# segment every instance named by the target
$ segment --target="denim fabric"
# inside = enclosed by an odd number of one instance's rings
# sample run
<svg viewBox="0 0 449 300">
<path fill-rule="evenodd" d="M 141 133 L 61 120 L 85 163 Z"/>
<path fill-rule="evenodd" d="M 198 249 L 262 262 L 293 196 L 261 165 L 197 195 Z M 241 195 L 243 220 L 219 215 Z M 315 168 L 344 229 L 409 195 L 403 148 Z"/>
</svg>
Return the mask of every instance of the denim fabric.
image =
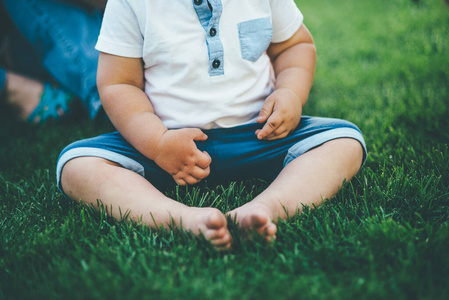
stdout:
<svg viewBox="0 0 449 300">
<path fill-rule="evenodd" d="M 242 58 L 253 62 L 257 61 L 259 58 L 266 50 L 270 44 L 273 36 L 273 31 L 271 23 L 268 18 L 261 18 L 238 23 L 239 36 Z"/>
<path fill-rule="evenodd" d="M 285 138 L 272 141 L 261 141 L 256 138 L 255 131 L 261 128 L 264 124 L 252 124 L 235 127 L 204 130 L 208 137 L 206 141 L 196 142 L 198 149 L 207 152 L 212 157 L 211 172 L 206 181 L 213 184 L 231 181 L 252 178 L 274 179 L 283 167 L 302 154 L 328 141 L 340 138 L 352 138 L 359 141 L 364 150 L 364 162 L 366 158 L 366 146 L 360 130 L 353 124 L 344 120 L 303 116 L 297 129 Z M 58 186 L 62 169 L 66 162 L 77 157 L 88 156 L 101 157 L 117 163 L 130 170 L 142 175 L 157 188 L 162 189 L 176 184 L 171 176 L 152 161 L 141 154 L 127 142 L 119 133 L 115 132 L 84 140 L 73 143 L 64 149 L 58 159 L 57 172 Z"/>
<path fill-rule="evenodd" d="M 6 79 L 6 71 L 4 69 L 0 68 L 0 98 L 2 95 L 5 87 Z"/>
<path fill-rule="evenodd" d="M 56 82 L 80 98 L 88 111 L 91 118 L 95 117 L 100 108 L 101 104 L 96 86 L 96 78 L 97 64 L 99 52 L 94 47 L 100 30 L 102 15 L 98 12 L 89 12 L 76 6 L 54 0 L 4 0 L 4 6 L 14 24 L 30 44 L 40 63 Z M 19 50 L 23 53 L 25 49 L 13 49 L 12 53 Z"/>
<path fill-rule="evenodd" d="M 1 37 L 2 41 L 1 66 L 7 72 L 13 72 L 28 77 L 38 79 L 43 82 L 52 80 L 52 77 L 42 65 L 41 59 L 34 49 L 30 42 L 26 38 L 19 30 L 16 26 L 9 24 L 4 32 L 3 32 Z"/>
</svg>

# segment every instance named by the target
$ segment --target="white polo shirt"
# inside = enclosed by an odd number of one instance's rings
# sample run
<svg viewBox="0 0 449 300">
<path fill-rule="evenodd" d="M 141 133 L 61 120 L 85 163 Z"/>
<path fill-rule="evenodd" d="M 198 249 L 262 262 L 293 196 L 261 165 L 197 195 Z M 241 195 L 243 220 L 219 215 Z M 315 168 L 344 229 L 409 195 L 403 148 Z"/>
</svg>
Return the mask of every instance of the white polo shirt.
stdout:
<svg viewBox="0 0 449 300">
<path fill-rule="evenodd" d="M 265 51 L 271 42 L 277 43 L 289 39 L 299 28 L 303 21 L 303 16 L 292 0 L 109 0 L 105 11 L 102 28 L 96 47 L 99 51 L 125 57 L 142 58 L 144 63 L 145 91 L 152 103 L 156 113 L 168 128 L 196 127 L 206 129 L 221 127 L 231 127 L 254 122 L 265 99 L 273 90 L 273 76 L 270 60 Z"/>
</svg>

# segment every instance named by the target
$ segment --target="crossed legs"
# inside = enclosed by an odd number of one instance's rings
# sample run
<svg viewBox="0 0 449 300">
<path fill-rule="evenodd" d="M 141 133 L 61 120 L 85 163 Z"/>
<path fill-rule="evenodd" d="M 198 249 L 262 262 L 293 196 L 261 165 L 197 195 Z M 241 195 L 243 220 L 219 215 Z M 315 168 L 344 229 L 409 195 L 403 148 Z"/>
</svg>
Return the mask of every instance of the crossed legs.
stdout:
<svg viewBox="0 0 449 300">
<path fill-rule="evenodd" d="M 65 193 L 72 199 L 97 205 L 97 199 L 101 199 L 109 214 L 119 220 L 124 213 L 129 213 L 129 217 L 134 220 L 139 220 L 152 227 L 168 227 L 172 223 L 197 235 L 202 235 L 219 250 L 231 248 L 231 236 L 227 228 L 226 216 L 217 209 L 189 207 L 167 197 L 150 184 L 146 179 L 135 173 L 103 159 L 94 157 L 81 157 L 70 160 L 64 167 L 61 176 L 61 186 Z M 269 241 L 275 238 L 277 218 L 285 219 L 288 217 L 287 213 L 293 215 L 305 205 L 318 205 L 325 199 L 330 198 L 337 193 L 345 179 L 349 181 L 358 171 L 362 162 L 363 151 L 359 141 L 343 138 L 330 141 L 300 156 L 287 165 L 269 187 L 252 201 L 229 212 L 229 216 L 237 221 L 242 232 L 254 231 L 263 236 Z"/>
</svg>

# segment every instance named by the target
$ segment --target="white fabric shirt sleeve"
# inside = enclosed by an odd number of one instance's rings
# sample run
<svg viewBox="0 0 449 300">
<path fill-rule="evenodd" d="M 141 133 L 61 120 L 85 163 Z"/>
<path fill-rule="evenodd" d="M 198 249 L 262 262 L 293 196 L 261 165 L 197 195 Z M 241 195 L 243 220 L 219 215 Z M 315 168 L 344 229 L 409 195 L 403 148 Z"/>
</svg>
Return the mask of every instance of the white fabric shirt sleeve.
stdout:
<svg viewBox="0 0 449 300">
<path fill-rule="evenodd" d="M 303 23 L 303 16 L 293 0 L 270 0 L 270 4 L 272 13 L 272 20 L 273 34 L 272 43 L 279 43 L 288 40 L 300 27 Z"/>
<path fill-rule="evenodd" d="M 143 53 L 143 38 L 137 17 L 128 0 L 108 0 L 99 37 L 95 48 L 100 51 L 110 54 L 127 57 L 138 58 L 142 57 Z"/>
</svg>

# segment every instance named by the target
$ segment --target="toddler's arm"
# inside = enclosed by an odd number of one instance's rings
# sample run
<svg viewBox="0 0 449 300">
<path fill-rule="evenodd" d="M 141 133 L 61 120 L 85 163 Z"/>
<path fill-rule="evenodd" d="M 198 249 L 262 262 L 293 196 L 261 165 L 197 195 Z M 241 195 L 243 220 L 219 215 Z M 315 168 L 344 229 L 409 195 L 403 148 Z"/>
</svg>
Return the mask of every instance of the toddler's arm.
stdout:
<svg viewBox="0 0 449 300">
<path fill-rule="evenodd" d="M 124 138 L 140 152 L 147 157 L 151 159 L 163 169 L 173 176 L 175 181 L 181 185 L 194 184 L 209 176 L 211 159 L 207 153 L 199 151 L 194 141 L 206 140 L 207 136 L 199 129 L 189 128 L 177 130 L 168 130 L 159 118 L 154 113 L 153 107 L 144 91 L 144 78 L 141 58 L 129 58 L 101 53 L 99 60 L 97 78 L 98 89 L 103 106 L 111 121 Z"/>
<path fill-rule="evenodd" d="M 300 120 L 303 106 L 306 104 L 312 84 L 315 71 L 316 57 L 316 50 L 311 35 L 304 23 L 293 36 L 288 40 L 284 42 L 271 44 L 267 51 L 272 61 L 276 77 L 275 88 L 274 92 L 266 99 L 258 117 L 257 122 L 261 123 L 266 122 L 262 129 L 255 132 L 259 139 L 264 139 L 269 140 L 283 138 L 296 128 Z"/>
</svg>

